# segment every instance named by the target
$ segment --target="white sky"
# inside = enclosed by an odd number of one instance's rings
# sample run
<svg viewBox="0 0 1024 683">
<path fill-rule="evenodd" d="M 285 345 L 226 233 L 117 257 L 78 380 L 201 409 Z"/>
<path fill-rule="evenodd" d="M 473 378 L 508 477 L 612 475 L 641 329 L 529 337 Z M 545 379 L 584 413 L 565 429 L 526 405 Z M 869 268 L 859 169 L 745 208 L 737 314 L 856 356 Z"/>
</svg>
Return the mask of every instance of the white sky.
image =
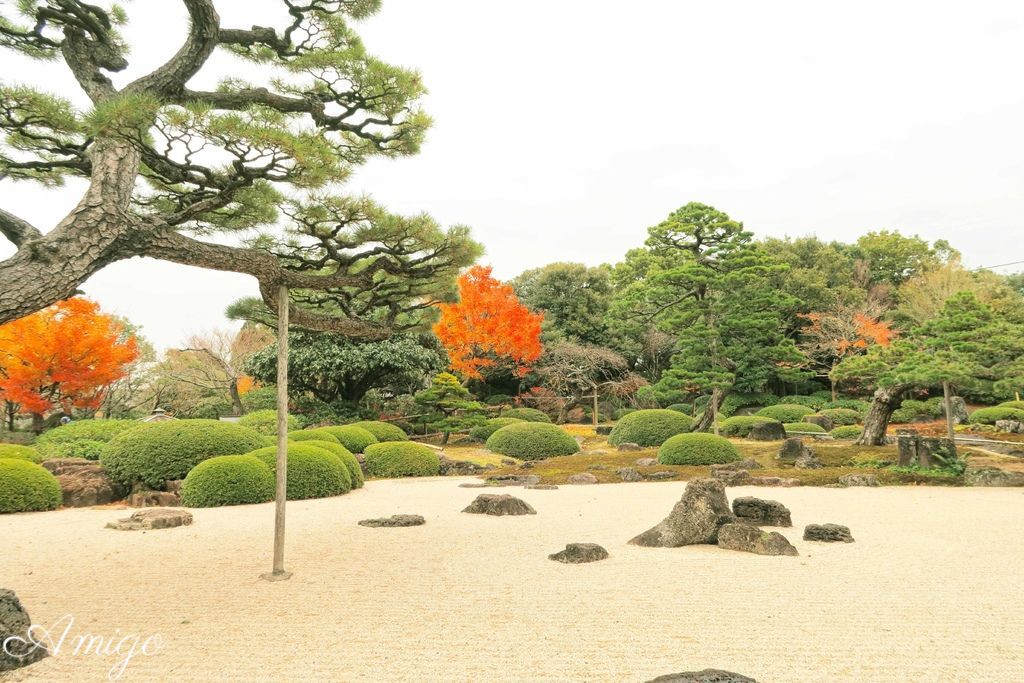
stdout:
<svg viewBox="0 0 1024 683">
<path fill-rule="evenodd" d="M 1019 66 L 1024 63 L 1024 4 L 1016 1 L 827 3 L 819 0 L 774 2 L 532 0 L 504 3 L 469 0 L 385 0 L 383 11 L 359 28 L 370 51 L 389 61 L 420 69 L 430 92 L 424 104 L 436 122 L 419 157 L 369 163 L 349 183 L 352 193 L 368 192 L 396 212 L 428 211 L 445 224 L 469 224 L 501 278 L 556 260 L 612 263 L 643 240 L 646 228 L 689 200 L 713 204 L 759 235 L 805 235 L 849 241 L 868 230 L 887 228 L 953 242 L 972 267 L 1024 260 L 1024 93 Z M 193 331 L 224 325 L 223 310 L 234 299 L 257 292 L 250 278 L 137 259 L 113 265 L 92 278 L 83 289 L 107 309 L 132 319 L 159 348 L 178 345 Z M 137 75 L 176 51 L 185 25 L 180 2 L 129 2 L 132 67 L 118 82 Z M 0 183 L 1 205 L 46 230 L 54 225 L 79 197 L 80 185 L 50 191 Z M 34 63 L 0 52 L 0 73 L 5 80 L 37 83 L 82 102 L 76 86 L 59 65 Z M 276 7 L 272 1 L 219 0 L 224 27 L 270 23 L 260 7 Z M 208 85 L 227 72 L 208 68 L 196 82 Z M 7 243 L 0 243 L 0 258 L 10 253 Z M 232 69 L 227 57 L 214 63 Z"/>
</svg>

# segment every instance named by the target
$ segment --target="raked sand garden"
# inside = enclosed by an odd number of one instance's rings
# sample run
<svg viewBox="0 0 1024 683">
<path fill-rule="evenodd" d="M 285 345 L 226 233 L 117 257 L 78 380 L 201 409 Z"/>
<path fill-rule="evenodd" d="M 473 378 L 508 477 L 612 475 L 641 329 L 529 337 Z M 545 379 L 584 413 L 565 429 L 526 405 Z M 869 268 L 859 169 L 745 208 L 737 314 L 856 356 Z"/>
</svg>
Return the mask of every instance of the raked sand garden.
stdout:
<svg viewBox="0 0 1024 683">
<path fill-rule="evenodd" d="M 719 667 L 763 681 L 1012 681 L 1024 679 L 1024 605 L 1018 591 L 1024 560 L 1022 489 L 932 487 L 727 489 L 728 496 L 755 495 L 780 501 L 792 511 L 793 527 L 778 529 L 799 551 L 798 557 L 764 556 L 699 545 L 668 549 L 631 546 L 626 541 L 663 519 L 684 491 L 682 482 L 560 487 L 556 490 L 502 489 L 532 504 L 537 515 L 497 517 L 461 513 L 480 491 L 459 485 L 479 480 L 451 477 L 373 481 L 346 496 L 288 503 L 287 568 L 295 573 L 289 581 L 268 583 L 258 577 L 270 564 L 273 504 L 193 510 L 192 526 L 130 534 L 103 527 L 128 513 L 114 507 L 5 515 L 0 577 L 23 600 L 36 624 L 69 626 L 69 635 L 159 637 L 127 662 L 121 681 L 292 680 L 443 681 L 539 680 L 640 681 L 673 672 Z M 103 681 L 121 657 L 64 653 L 7 675 L 5 681 Z M 608 560 L 584 565 L 557 564 L 546 557 L 570 542 L 598 542 L 610 552 Z M 800 538 L 806 523 L 837 522 L 850 526 L 855 543 L 816 544 Z M 364 528 L 357 521 L 401 512 L 424 515 L 426 525 L 407 528 Z"/>
</svg>

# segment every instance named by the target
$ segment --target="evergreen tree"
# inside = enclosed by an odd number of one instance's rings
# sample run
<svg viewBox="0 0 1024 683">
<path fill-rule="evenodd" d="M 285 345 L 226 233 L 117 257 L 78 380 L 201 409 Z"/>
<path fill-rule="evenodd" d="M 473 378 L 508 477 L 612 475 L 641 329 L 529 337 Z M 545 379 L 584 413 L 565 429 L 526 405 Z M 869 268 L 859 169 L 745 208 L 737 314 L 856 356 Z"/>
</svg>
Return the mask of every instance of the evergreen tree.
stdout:
<svg viewBox="0 0 1024 683">
<path fill-rule="evenodd" d="M 440 373 L 434 377 L 431 387 L 415 394 L 415 401 L 429 411 L 429 415 L 423 420 L 432 428 L 443 433 L 442 444 L 447 444 L 451 433 L 466 429 L 483 421 L 482 406 L 474 400 L 468 389 L 463 386 L 455 376 L 448 373 Z"/>
</svg>

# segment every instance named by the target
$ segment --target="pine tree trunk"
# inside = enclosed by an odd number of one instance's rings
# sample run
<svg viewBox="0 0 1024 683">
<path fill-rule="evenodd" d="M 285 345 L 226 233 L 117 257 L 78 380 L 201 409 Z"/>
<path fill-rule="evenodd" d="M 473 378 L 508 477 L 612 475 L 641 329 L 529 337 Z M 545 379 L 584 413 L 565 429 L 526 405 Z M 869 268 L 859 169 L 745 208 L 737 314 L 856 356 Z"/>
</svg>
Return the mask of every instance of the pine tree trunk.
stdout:
<svg viewBox="0 0 1024 683">
<path fill-rule="evenodd" d="M 713 427 L 717 414 L 722 402 L 729 392 L 719 388 L 714 388 L 709 402 L 701 418 L 691 431 L 696 432 L 702 432 L 707 431 Z"/>
<path fill-rule="evenodd" d="M 903 393 L 909 389 L 910 385 L 901 384 L 888 387 L 881 387 L 876 390 L 870 407 L 864 422 L 864 428 L 861 435 L 855 443 L 859 445 L 873 446 L 884 445 L 888 425 L 892 414 L 898 407 L 902 401 Z"/>
<path fill-rule="evenodd" d="M 232 403 L 232 414 L 236 417 L 244 415 L 245 411 L 244 407 L 242 403 L 238 387 L 237 379 L 232 379 L 229 386 L 229 392 Z"/>
<path fill-rule="evenodd" d="M 581 397 L 575 395 L 566 401 L 561 408 L 557 420 L 557 424 L 564 424 L 567 419 L 568 413 L 579 405 Z"/>
</svg>

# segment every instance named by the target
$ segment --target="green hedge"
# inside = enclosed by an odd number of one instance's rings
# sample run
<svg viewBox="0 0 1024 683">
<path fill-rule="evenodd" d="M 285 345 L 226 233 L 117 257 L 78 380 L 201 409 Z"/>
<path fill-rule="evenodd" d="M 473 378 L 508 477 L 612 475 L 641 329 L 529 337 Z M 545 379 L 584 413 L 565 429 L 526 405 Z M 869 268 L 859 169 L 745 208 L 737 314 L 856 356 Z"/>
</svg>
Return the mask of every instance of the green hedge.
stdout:
<svg viewBox="0 0 1024 683">
<path fill-rule="evenodd" d="M 21 458 L 0 458 L 0 513 L 11 513 L 32 511 L 53 510 L 62 503 L 62 492 L 58 480 L 49 472 L 37 464 Z"/>
<path fill-rule="evenodd" d="M 782 424 L 787 434 L 796 432 L 826 433 L 825 429 L 819 425 L 805 422 L 790 422 Z"/>
<path fill-rule="evenodd" d="M 768 417 L 760 416 L 733 416 L 724 420 L 719 423 L 719 430 L 721 434 L 728 436 L 741 437 L 747 437 L 751 431 L 756 425 L 779 421 Z"/>
<path fill-rule="evenodd" d="M 264 437 L 249 428 L 236 424 L 211 420 L 172 420 L 146 424 L 138 428 L 120 433 L 107 444 L 100 457 L 100 461 L 109 476 L 117 481 L 130 485 L 138 481 L 154 488 L 160 488 L 166 480 L 183 479 L 198 463 L 215 456 L 245 454 L 262 446 Z"/>
<path fill-rule="evenodd" d="M 862 427 L 858 425 L 843 425 L 835 428 L 828 433 L 835 439 L 856 439 L 862 434 Z"/>
<path fill-rule="evenodd" d="M 472 428 L 469 433 L 470 438 L 476 441 L 486 442 L 489 437 L 500 428 L 513 424 L 525 422 L 519 418 L 498 417 L 486 420 L 484 424 Z"/>
<path fill-rule="evenodd" d="M 998 407 L 981 408 L 970 413 L 968 421 L 972 424 L 981 424 L 992 425 L 999 420 L 1012 420 L 1024 422 L 1024 411 L 1010 407 Z"/>
<path fill-rule="evenodd" d="M 47 454 L 46 446 L 57 443 L 64 443 L 81 440 L 108 442 L 116 436 L 124 432 L 148 425 L 137 420 L 101 419 L 89 419 L 87 420 L 73 421 L 65 425 L 54 428 L 41 434 L 36 441 L 36 445 L 40 452 Z"/>
<path fill-rule="evenodd" d="M 834 425 L 841 426 L 845 426 L 858 424 L 862 419 L 862 414 L 856 410 L 841 408 L 835 408 L 833 409 L 825 409 L 820 412 L 821 415 L 829 418 Z"/>
<path fill-rule="evenodd" d="M 866 414 L 870 407 L 870 403 L 866 401 L 858 399 L 837 399 L 839 400 L 827 402 L 824 407 L 826 409 L 833 409 L 842 408 L 854 410 L 862 415 Z"/>
<path fill-rule="evenodd" d="M 688 415 L 692 412 L 693 408 L 693 404 L 679 403 L 674 403 L 667 406 L 664 409 L 671 410 L 682 413 Z"/>
<path fill-rule="evenodd" d="M 302 442 L 309 441 L 324 441 L 334 443 L 341 445 L 341 440 L 327 428 L 315 428 L 312 429 L 289 432 L 288 437 L 290 441 Z"/>
<path fill-rule="evenodd" d="M 722 419 L 735 415 L 740 410 L 745 408 L 769 406 L 779 402 L 778 397 L 770 393 L 758 392 L 747 393 L 741 392 L 730 392 L 722 402 L 717 413 L 718 417 Z M 710 399 L 709 395 L 699 396 L 695 402 L 695 406 L 699 412 L 705 411 Z"/>
<path fill-rule="evenodd" d="M 50 444 L 46 447 L 45 459 L 54 458 L 82 458 L 95 461 L 99 459 L 107 443 L 100 441 L 84 439 L 81 440 Z"/>
<path fill-rule="evenodd" d="M 38 464 L 45 458 L 35 449 L 28 446 L 13 444 L 0 443 L 0 458 L 9 459 L 19 459 Z"/>
<path fill-rule="evenodd" d="M 1024 401 L 1007 401 L 997 405 L 996 407 L 1001 408 L 1011 408 L 1020 410 L 1024 410 Z"/>
<path fill-rule="evenodd" d="M 635 443 L 643 447 L 659 446 L 672 436 L 689 431 L 693 423 L 692 419 L 685 415 L 676 411 L 667 409 L 649 409 L 633 412 L 619 420 L 611 432 L 608 439 L 610 444 Z"/>
<path fill-rule="evenodd" d="M 334 436 L 344 447 L 352 453 L 364 453 L 367 447 L 378 442 L 375 436 L 367 430 L 360 427 L 349 425 L 343 426 L 332 426 L 320 428 Z"/>
<path fill-rule="evenodd" d="M 358 427 L 364 429 L 369 432 L 376 438 L 378 442 L 388 442 L 405 441 L 409 440 L 407 433 L 399 427 L 391 423 L 380 421 L 361 421 L 350 424 L 350 426 Z"/>
<path fill-rule="evenodd" d="M 277 410 L 256 410 L 243 416 L 238 420 L 238 424 L 248 427 L 264 435 L 277 435 Z M 288 432 L 300 428 L 300 421 L 293 415 L 287 414 L 287 426 Z"/>
<path fill-rule="evenodd" d="M 348 492 L 352 487 L 351 475 L 341 458 L 326 450 L 304 443 L 289 444 L 287 470 L 287 500 L 298 500 L 336 496 Z M 248 454 L 259 460 L 269 467 L 272 472 L 276 472 L 277 447 L 268 447 L 256 450 Z"/>
<path fill-rule="evenodd" d="M 555 456 L 571 455 L 579 451 L 579 445 L 573 437 L 556 425 L 532 422 L 513 424 L 500 428 L 487 439 L 486 448 L 495 453 L 528 460 L 540 459 Z"/>
<path fill-rule="evenodd" d="M 739 452 L 728 440 L 722 437 L 704 433 L 689 433 L 675 435 L 664 442 L 658 452 L 658 463 L 669 465 L 706 465 L 733 462 L 741 459 Z"/>
<path fill-rule="evenodd" d="M 510 405 L 514 403 L 514 397 L 506 394 L 493 394 L 484 399 L 484 402 L 488 405 L 494 406 L 501 405 Z"/>
<path fill-rule="evenodd" d="M 812 408 L 816 412 L 824 408 L 829 399 L 824 398 L 820 396 L 806 395 L 790 395 L 779 398 L 777 404 L 794 405 L 801 405 Z"/>
<path fill-rule="evenodd" d="M 551 423 L 551 418 L 545 413 L 537 409 L 531 408 L 511 408 L 513 409 L 504 410 L 500 413 L 500 417 L 506 418 L 516 418 L 528 422 Z"/>
<path fill-rule="evenodd" d="M 187 507 L 211 507 L 263 503 L 272 500 L 275 495 L 275 475 L 267 464 L 249 455 L 228 455 L 211 458 L 200 463 L 189 472 L 183 483 L 181 493 L 183 505 Z"/>
<path fill-rule="evenodd" d="M 339 457 L 349 471 L 353 489 L 363 487 L 364 483 L 364 476 L 359 462 L 351 452 L 337 442 L 312 440 L 302 442 L 302 445 L 306 445 L 316 447 L 330 452 Z"/>
<path fill-rule="evenodd" d="M 410 442 L 390 442 L 374 444 L 367 447 L 365 454 L 365 462 L 368 473 L 373 476 L 383 478 L 427 476 L 437 476 L 440 472 L 440 460 L 438 454 L 432 449 L 424 445 Z"/>
<path fill-rule="evenodd" d="M 890 417 L 890 421 L 894 423 L 908 423 L 919 417 L 924 417 L 930 419 L 939 419 L 943 414 L 942 404 L 943 400 L 942 397 L 936 397 L 924 401 L 913 399 L 906 399 L 902 401 L 898 409 L 895 410 Z"/>
<path fill-rule="evenodd" d="M 761 416 L 768 417 L 784 423 L 791 422 L 799 422 L 804 416 L 815 413 L 814 409 L 807 406 L 796 404 L 780 404 L 765 407 L 757 412 L 756 415 Z"/>
</svg>

